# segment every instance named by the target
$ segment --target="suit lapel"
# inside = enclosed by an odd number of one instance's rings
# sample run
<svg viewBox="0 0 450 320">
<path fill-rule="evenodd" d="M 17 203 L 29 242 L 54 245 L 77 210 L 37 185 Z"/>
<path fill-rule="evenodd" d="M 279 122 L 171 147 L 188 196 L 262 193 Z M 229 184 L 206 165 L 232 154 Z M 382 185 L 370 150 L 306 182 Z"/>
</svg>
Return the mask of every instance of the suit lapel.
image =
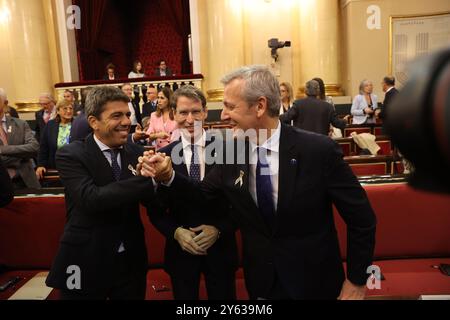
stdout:
<svg viewBox="0 0 450 320">
<path fill-rule="evenodd" d="M 278 199 L 276 217 L 277 224 L 282 215 L 289 207 L 292 202 L 293 192 L 295 190 L 295 186 L 299 162 L 300 162 L 298 153 L 296 149 L 297 142 L 293 129 L 285 125 L 282 125 L 281 129 L 279 153 L 279 166 L 278 189 Z"/>
<path fill-rule="evenodd" d="M 241 210 L 242 214 L 258 229 L 267 236 L 271 236 L 272 232 L 263 219 L 255 202 L 251 194 L 249 181 L 250 177 L 250 147 L 248 141 L 245 144 L 245 151 L 235 149 L 235 160 L 237 164 L 237 157 L 243 151 L 245 155 L 245 160 L 243 164 L 238 164 L 232 166 L 233 170 L 231 177 L 231 182 L 235 189 L 237 194 L 236 197 L 246 208 L 246 210 Z M 242 186 L 240 185 L 242 180 Z"/>
<path fill-rule="evenodd" d="M 88 159 L 90 166 L 92 166 L 96 184 L 101 186 L 106 185 L 115 181 L 113 176 L 112 169 L 110 164 L 101 150 L 95 141 L 91 133 L 86 140 L 88 155 Z M 122 171 L 123 173 L 123 166 Z"/>
<path fill-rule="evenodd" d="M 181 143 L 181 150 L 179 154 L 181 161 L 182 159 L 181 163 L 179 163 L 173 164 L 174 170 L 187 177 L 189 177 L 189 175 L 185 161 L 184 156 L 184 151 L 182 147 L 182 142 L 181 137 L 176 144 L 171 148 L 170 153 L 172 153 L 173 148 L 174 148 L 180 145 Z"/>
</svg>

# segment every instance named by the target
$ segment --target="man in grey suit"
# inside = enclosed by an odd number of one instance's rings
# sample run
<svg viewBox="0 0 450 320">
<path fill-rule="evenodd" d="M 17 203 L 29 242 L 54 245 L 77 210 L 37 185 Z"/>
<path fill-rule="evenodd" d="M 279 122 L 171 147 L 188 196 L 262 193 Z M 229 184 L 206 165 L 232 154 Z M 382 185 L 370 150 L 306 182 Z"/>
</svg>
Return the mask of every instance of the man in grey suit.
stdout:
<svg viewBox="0 0 450 320">
<path fill-rule="evenodd" d="M 332 105 L 317 98 L 320 92 L 319 88 L 319 84 L 316 80 L 307 81 L 305 88 L 306 98 L 294 101 L 293 106 L 287 112 L 280 116 L 280 120 L 289 125 L 293 120 L 293 125 L 298 128 L 309 131 L 325 135 L 328 135 L 330 128 L 330 124 L 337 128 L 341 129 L 343 131 L 346 125 L 346 121 L 338 119 L 335 111 Z"/>
<path fill-rule="evenodd" d="M 19 119 L 10 117 L 5 114 L 5 109 L 7 106 L 7 96 L 4 90 L 0 88 L 0 158 L 4 164 L 13 183 L 16 189 L 25 187 L 28 188 L 40 188 L 40 184 L 35 174 L 31 158 L 36 157 L 39 149 L 39 144 L 34 137 L 32 132 L 27 122 Z"/>
</svg>

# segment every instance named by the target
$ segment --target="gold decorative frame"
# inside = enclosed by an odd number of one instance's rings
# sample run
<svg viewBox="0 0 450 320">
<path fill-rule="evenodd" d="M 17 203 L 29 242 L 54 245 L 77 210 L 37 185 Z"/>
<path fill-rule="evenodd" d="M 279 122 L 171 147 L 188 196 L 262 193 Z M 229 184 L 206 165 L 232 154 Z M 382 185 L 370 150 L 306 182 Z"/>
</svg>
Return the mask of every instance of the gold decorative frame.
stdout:
<svg viewBox="0 0 450 320">
<path fill-rule="evenodd" d="M 390 16 L 389 21 L 389 74 L 392 75 L 394 70 L 393 65 L 393 28 L 394 20 L 399 19 L 406 19 L 411 18 L 409 19 L 419 18 L 436 17 L 440 16 L 449 15 L 450 11 L 445 11 L 447 12 L 443 12 L 426 14 L 416 15 L 418 14 L 410 15 L 400 15 Z"/>
</svg>

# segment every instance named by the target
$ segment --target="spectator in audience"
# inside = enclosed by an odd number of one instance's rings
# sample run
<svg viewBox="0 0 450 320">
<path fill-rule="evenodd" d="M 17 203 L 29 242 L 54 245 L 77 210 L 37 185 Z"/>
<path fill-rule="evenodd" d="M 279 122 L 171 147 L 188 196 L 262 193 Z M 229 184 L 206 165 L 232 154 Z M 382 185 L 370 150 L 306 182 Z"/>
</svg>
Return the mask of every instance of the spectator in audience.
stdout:
<svg viewBox="0 0 450 320">
<path fill-rule="evenodd" d="M 334 107 L 334 103 L 332 97 L 326 95 L 326 91 L 324 81 L 320 78 L 316 77 L 316 78 L 311 79 L 317 81 L 319 85 L 319 95 L 317 98 L 330 104 Z"/>
<path fill-rule="evenodd" d="M 150 125 L 147 133 L 149 137 L 150 142 L 154 142 L 156 146 L 156 150 L 166 146 L 177 139 L 178 137 L 177 123 L 174 119 L 173 111 L 170 105 L 171 101 L 172 91 L 169 87 L 164 87 L 158 94 L 158 103 L 156 112 L 151 114 Z"/>
<path fill-rule="evenodd" d="M 168 76 L 172 76 L 173 74 L 170 68 L 168 68 L 165 60 L 160 60 L 158 64 L 158 67 L 155 71 L 154 75 L 157 76 L 163 77 Z"/>
<path fill-rule="evenodd" d="M 67 100 L 62 100 L 57 104 L 56 109 L 57 114 L 54 120 L 50 120 L 47 124 L 44 130 L 40 143 L 40 148 L 38 156 L 38 166 L 36 170 L 36 175 L 40 181 L 43 179 L 47 169 L 56 169 L 55 156 L 58 149 L 69 143 L 74 110 L 71 102 Z"/>
<path fill-rule="evenodd" d="M 133 67 L 132 71 L 128 74 L 128 78 L 131 79 L 136 79 L 145 77 L 144 71 L 142 67 L 142 63 L 138 60 L 137 60 L 133 62 Z M 140 104 L 140 95 L 139 86 L 135 85 L 133 89 L 135 98 L 134 99 L 135 104 L 138 105 Z M 146 97 L 147 87 L 144 85 L 142 85 L 142 90 L 143 100 L 145 104 L 147 101 L 147 95 Z"/>
<path fill-rule="evenodd" d="M 317 98 L 332 105 L 333 109 L 336 114 L 332 116 L 337 118 L 337 115 L 333 100 L 331 96 L 327 96 L 324 81 L 320 78 L 316 78 L 311 79 L 317 81 L 319 84 L 319 90 L 320 94 Z M 345 122 L 345 124 L 341 122 L 342 126 L 340 129 L 336 128 L 332 125 L 330 125 L 330 136 L 334 138 L 341 137 L 343 136 L 343 132 L 335 130 L 342 130 L 343 126 L 345 128 L 346 125 L 350 116 L 351 115 L 345 115 L 343 119 Z"/>
<path fill-rule="evenodd" d="M 78 114 L 81 113 L 82 106 L 77 101 L 76 103 L 75 91 L 73 91 L 66 89 L 68 90 L 65 90 L 63 95 L 64 99 L 70 103 L 73 107 L 73 112 L 74 116 L 80 115 Z"/>
<path fill-rule="evenodd" d="M 375 123 L 375 111 L 378 107 L 377 100 L 377 96 L 371 92 L 373 92 L 373 85 L 371 81 L 367 80 L 363 80 L 360 84 L 359 89 L 359 94 L 355 96 L 351 108 L 351 113 L 353 116 L 353 124 L 366 124 Z"/>
<path fill-rule="evenodd" d="M 36 157 L 39 149 L 39 144 L 34 137 L 32 132 L 27 122 L 20 119 L 7 116 L 4 111 L 7 106 L 7 96 L 5 90 L 0 88 L 0 122 L 1 127 L 0 132 L 0 159 L 7 169 L 15 189 L 32 188 L 40 188 L 40 184 L 36 177 L 33 167 L 32 158 Z"/>
<path fill-rule="evenodd" d="M 142 117 L 148 117 L 156 110 L 158 102 L 158 98 L 157 96 L 158 92 L 156 87 L 152 86 L 149 86 L 146 93 L 147 98 L 147 102 L 143 105 L 142 110 Z"/>
<path fill-rule="evenodd" d="M 13 186 L 9 175 L 1 159 L 0 160 L 0 208 L 5 206 L 12 202 L 13 198 Z M 0 130 L 3 130 L 2 126 L 1 128 L 0 126 Z M 0 137 L 2 135 L 1 131 L 0 133 Z M 0 146 L 2 142 L 0 140 Z"/>
<path fill-rule="evenodd" d="M 395 87 L 395 78 L 392 76 L 387 76 L 383 78 L 382 87 L 384 93 L 385 91 L 385 97 L 383 103 L 381 112 L 379 113 L 379 117 L 384 120 L 385 120 L 387 110 L 394 97 L 398 94 L 398 90 Z"/>
<path fill-rule="evenodd" d="M 47 286 L 61 289 L 61 299 L 88 300 L 124 299 L 141 300 L 145 298 L 148 261 L 144 235 L 144 229 L 141 221 L 139 204 L 148 208 L 153 201 L 157 201 L 154 196 L 154 187 L 152 181 L 141 176 L 135 170 L 139 156 L 143 155 L 144 149 L 134 144 L 126 143 L 130 124 L 129 98 L 117 88 L 107 86 L 93 88 L 88 94 L 85 111 L 94 133 L 84 141 L 77 141 L 61 148 L 56 155 L 56 163 L 65 191 L 65 199 L 67 206 L 67 220 L 58 251 L 46 281 Z M 77 271 L 80 281 L 71 281 Z"/>
<path fill-rule="evenodd" d="M 173 292 L 175 300 L 198 300 L 199 294 L 200 275 L 204 274 L 209 300 L 229 300 L 236 299 L 235 286 L 235 274 L 237 267 L 237 248 L 234 230 L 228 216 L 229 204 L 223 200 L 217 202 L 213 213 L 205 207 L 205 202 L 200 199 L 187 202 L 175 198 L 168 204 L 169 210 L 162 208 L 149 212 L 149 216 L 153 224 L 166 238 L 164 268 L 171 278 Z M 175 172 L 191 177 L 194 181 L 199 182 L 211 171 L 213 165 L 206 161 L 207 146 L 212 142 L 211 137 L 207 138 L 202 126 L 207 116 L 206 98 L 202 92 L 194 86 L 186 85 L 174 92 L 173 103 L 174 116 L 181 134 L 181 138 L 175 142 L 159 150 L 168 155 L 182 157 L 174 167 Z"/>
<path fill-rule="evenodd" d="M 39 97 L 39 104 L 43 108 L 35 113 L 36 125 L 35 131 L 36 135 L 35 136 L 38 142 L 39 142 L 44 129 L 46 125 L 49 121 L 55 117 L 55 107 L 56 101 L 50 93 L 42 93 Z"/>
<path fill-rule="evenodd" d="M 133 92 L 131 84 L 127 83 L 124 83 L 122 87 L 122 91 L 128 96 L 130 100 L 128 104 L 131 114 L 130 118 L 131 122 L 130 133 L 134 133 L 138 124 L 141 125 L 141 119 L 142 121 L 141 114 L 139 104 L 136 104 L 133 100 Z"/>
<path fill-rule="evenodd" d="M 280 115 L 286 113 L 292 106 L 292 104 L 294 96 L 292 87 L 290 83 L 286 82 L 282 82 L 280 85 L 281 100 Z"/>
<path fill-rule="evenodd" d="M 311 80 L 306 83 L 305 88 L 306 98 L 294 101 L 293 107 L 288 110 L 288 112 L 280 116 L 280 118 L 284 123 L 288 124 L 292 121 L 295 126 L 301 129 L 327 135 L 329 134 L 330 124 L 343 130 L 346 124 L 345 121 L 338 119 L 332 105 L 317 98 L 320 94 L 319 89 L 319 84 L 316 80 Z"/>
<path fill-rule="evenodd" d="M 85 103 L 87 95 L 92 88 L 93 87 L 89 87 L 81 89 L 81 111 L 79 115 L 73 120 L 71 128 L 70 141 L 71 142 L 79 140 L 84 140 L 92 131 L 92 130 L 88 123 L 85 111 Z"/>
<path fill-rule="evenodd" d="M 119 78 L 115 70 L 116 70 L 116 68 L 114 64 L 111 63 L 107 65 L 106 69 L 106 73 L 103 78 L 103 80 L 108 80 L 113 81 L 111 80 L 116 80 Z"/>
<path fill-rule="evenodd" d="M 198 194 L 198 183 L 172 169 L 171 158 L 156 154 L 150 158 L 144 154 L 141 175 L 154 177 L 156 181 L 163 182 L 159 191 L 170 190 L 169 195 L 187 203 L 199 197 L 214 211 L 216 201 L 225 198 L 233 205 L 230 213 L 238 224 L 243 240 L 243 264 L 246 288 L 251 299 L 364 299 L 368 277 L 367 270 L 372 264 L 375 242 L 376 218 L 365 192 L 343 158 L 341 148 L 328 137 L 292 128 L 279 122 L 280 95 L 278 81 L 266 66 L 246 66 L 227 75 L 222 81 L 224 85 L 224 106 L 221 117 L 232 125 L 238 140 L 242 131 L 250 130 L 256 134 L 249 137 L 248 143 L 235 144 L 233 139 L 226 141 L 234 144 L 224 148 L 224 152 L 237 148 L 238 158 L 224 154 L 225 164 L 215 166 L 199 185 L 202 192 Z M 347 225 L 347 278 L 345 275 L 333 215 L 333 203 Z M 316 97 L 318 92 L 310 92 L 311 96 Z M 240 159 L 248 159 L 243 164 Z"/>
</svg>

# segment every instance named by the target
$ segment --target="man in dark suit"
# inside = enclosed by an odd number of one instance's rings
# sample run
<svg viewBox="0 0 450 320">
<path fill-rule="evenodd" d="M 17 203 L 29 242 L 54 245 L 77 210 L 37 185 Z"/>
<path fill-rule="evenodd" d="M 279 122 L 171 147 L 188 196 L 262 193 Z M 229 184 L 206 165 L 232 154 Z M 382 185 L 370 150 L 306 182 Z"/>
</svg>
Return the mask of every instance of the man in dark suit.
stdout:
<svg viewBox="0 0 450 320">
<path fill-rule="evenodd" d="M 40 142 L 40 139 L 44 131 L 44 129 L 49 120 L 54 119 L 55 115 L 56 102 L 52 95 L 48 93 L 42 93 L 39 98 L 39 103 L 41 106 L 43 108 L 35 113 L 36 125 L 35 132 L 35 136 L 38 142 Z"/>
<path fill-rule="evenodd" d="M 287 112 L 280 116 L 281 121 L 289 125 L 293 120 L 293 125 L 298 128 L 309 131 L 325 135 L 328 135 L 330 128 L 330 124 L 342 130 L 342 133 L 346 125 L 346 121 L 338 119 L 335 111 L 332 105 L 317 98 L 320 93 L 319 82 L 312 80 L 306 83 L 305 88 L 306 98 L 294 101 L 293 105 Z"/>
<path fill-rule="evenodd" d="M 250 137 L 247 148 L 236 153 L 240 157 L 245 153 L 245 161 L 231 163 L 226 160 L 223 165 L 218 165 L 206 176 L 201 185 L 203 198 L 213 209 L 215 200 L 224 197 L 230 202 L 233 208 L 230 212 L 238 223 L 243 238 L 243 263 L 246 286 L 251 299 L 363 299 L 365 294 L 368 268 L 371 264 L 374 248 L 376 219 L 365 192 L 344 160 L 340 147 L 328 137 L 300 130 L 280 123 L 278 119 L 280 102 L 280 97 L 278 81 L 265 66 L 253 66 L 240 68 L 224 78 L 224 107 L 221 119 L 229 121 L 238 139 L 243 129 Z M 143 175 L 154 176 L 157 181 L 161 181 L 180 197 L 191 198 L 196 189 L 188 178 L 171 169 L 170 158 L 156 155 L 143 158 Z M 348 239 L 347 256 L 347 277 L 345 277 L 332 210 L 333 203 L 347 224 Z"/>
<path fill-rule="evenodd" d="M 236 299 L 235 286 L 235 273 L 238 265 L 237 250 L 234 227 L 228 216 L 228 203 L 223 199 L 217 202 L 213 211 L 206 207 L 202 198 L 186 200 L 182 197 L 175 196 L 169 196 L 168 203 L 169 210 L 153 210 L 149 212 L 151 221 L 166 238 L 164 268 L 171 278 L 175 300 L 198 300 L 200 277 L 203 272 L 209 300 L 231 300 Z M 203 129 L 202 125 L 207 116 L 206 98 L 200 89 L 187 85 L 177 90 L 173 95 L 174 107 L 174 117 L 182 134 L 179 140 L 159 150 L 160 152 L 171 155 L 175 162 L 174 167 L 175 172 L 191 177 L 197 185 L 211 170 L 214 166 L 207 161 L 208 157 L 206 153 L 211 140 Z"/>
<path fill-rule="evenodd" d="M 173 74 L 170 68 L 168 68 L 165 60 L 160 60 L 158 66 L 158 67 L 155 71 L 154 76 L 165 77 L 172 76 Z"/>
<path fill-rule="evenodd" d="M 8 172 L 4 166 L 0 158 L 0 208 L 5 206 L 9 204 L 13 199 L 13 186 L 9 175 Z"/>
<path fill-rule="evenodd" d="M 127 84 L 123 84 L 122 89 L 123 93 L 129 97 L 129 101 L 128 104 L 130 111 L 131 115 L 130 120 L 131 120 L 131 124 L 130 133 L 134 133 L 138 124 L 141 126 L 142 124 L 141 122 L 142 118 L 139 105 L 133 101 L 132 94 L 133 96 L 133 90 L 131 84 L 125 83 Z"/>
<path fill-rule="evenodd" d="M 86 102 L 86 115 L 94 133 L 84 141 L 77 141 L 63 147 L 56 153 L 56 163 L 65 191 L 65 197 L 67 208 L 67 219 L 59 249 L 54 261 L 46 282 L 48 286 L 61 289 L 61 299 L 145 299 L 146 277 L 148 263 L 144 235 L 139 208 L 140 203 L 148 208 L 154 197 L 154 186 L 150 179 L 134 175 L 138 157 L 144 152 L 140 146 L 126 143 L 130 124 L 129 98 L 118 89 L 113 87 L 96 87 L 89 92 Z"/>
<path fill-rule="evenodd" d="M 147 102 L 143 105 L 142 110 L 142 118 L 149 117 L 150 117 L 152 113 L 156 111 L 158 98 L 157 100 L 157 88 L 155 87 L 149 87 L 146 92 L 147 98 Z"/>
<path fill-rule="evenodd" d="M 74 141 L 80 140 L 84 140 L 92 131 L 92 129 L 89 125 L 85 111 L 85 103 L 87 95 L 92 88 L 93 87 L 87 87 L 82 89 L 81 90 L 81 96 L 80 113 L 74 119 L 72 123 L 70 138 L 70 143 Z"/>
<path fill-rule="evenodd" d="M 379 117 L 384 120 L 386 119 L 386 114 L 390 104 L 395 96 L 398 94 L 398 90 L 395 87 L 395 78 L 392 76 L 387 76 L 383 78 L 382 87 L 384 93 L 385 91 L 385 97 L 384 99 L 382 108 Z"/>
<path fill-rule="evenodd" d="M 41 188 L 33 167 L 32 158 L 36 157 L 39 149 L 39 144 L 34 137 L 32 132 L 27 122 L 20 119 L 7 116 L 4 111 L 7 106 L 7 97 L 4 90 L 0 87 L 0 158 L 7 169 L 15 189 L 31 188 L 32 189 Z"/>
</svg>

